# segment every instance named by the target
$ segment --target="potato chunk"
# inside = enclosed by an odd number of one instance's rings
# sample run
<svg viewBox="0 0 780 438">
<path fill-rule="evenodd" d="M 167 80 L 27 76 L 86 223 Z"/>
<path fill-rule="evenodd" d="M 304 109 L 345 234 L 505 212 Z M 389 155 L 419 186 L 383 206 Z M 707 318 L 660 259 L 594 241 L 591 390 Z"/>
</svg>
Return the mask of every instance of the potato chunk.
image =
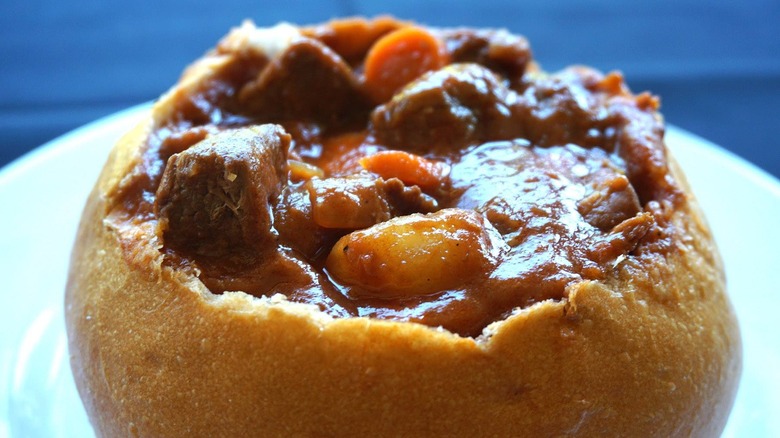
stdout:
<svg viewBox="0 0 780 438">
<path fill-rule="evenodd" d="M 456 209 L 445 209 L 428 215 L 416 214 L 399 217 L 347 235 L 341 238 L 332 249 L 326 261 L 326 267 L 334 279 L 350 287 L 349 294 L 354 298 L 400 298 L 431 294 L 441 291 L 455 289 L 476 278 L 487 276 L 498 263 L 501 256 L 507 247 L 496 230 L 480 214 L 470 210 Z"/>
</svg>

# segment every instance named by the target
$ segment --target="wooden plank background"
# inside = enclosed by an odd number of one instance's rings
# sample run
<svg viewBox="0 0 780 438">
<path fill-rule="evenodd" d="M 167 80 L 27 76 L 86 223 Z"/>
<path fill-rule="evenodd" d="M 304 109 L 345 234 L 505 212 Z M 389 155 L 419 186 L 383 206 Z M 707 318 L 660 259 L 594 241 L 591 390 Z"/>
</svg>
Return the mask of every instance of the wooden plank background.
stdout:
<svg viewBox="0 0 780 438">
<path fill-rule="evenodd" d="M 697 0 L 620 1 L 616 0 L 506 1 L 429 1 L 407 0 L 365 2 L 345 0 L 316 2 L 296 0 L 267 3 L 241 0 L 193 1 L 39 0 L 20 2 L 2 0 L 0 7 L 0 166 L 29 150 L 76 127 L 119 110 L 155 98 L 175 82 L 184 66 L 211 47 L 229 28 L 249 17 L 260 25 L 270 25 L 282 20 L 305 24 L 345 15 L 374 15 L 386 13 L 443 27 L 460 25 L 502 27 L 529 37 L 537 59 L 550 71 L 574 63 L 593 65 L 603 70 L 622 70 L 634 91 L 648 90 L 662 97 L 662 110 L 668 122 L 700 135 L 740 155 L 776 176 L 780 176 L 780 146 L 777 139 L 780 87 L 780 0 L 711 1 Z"/>
</svg>

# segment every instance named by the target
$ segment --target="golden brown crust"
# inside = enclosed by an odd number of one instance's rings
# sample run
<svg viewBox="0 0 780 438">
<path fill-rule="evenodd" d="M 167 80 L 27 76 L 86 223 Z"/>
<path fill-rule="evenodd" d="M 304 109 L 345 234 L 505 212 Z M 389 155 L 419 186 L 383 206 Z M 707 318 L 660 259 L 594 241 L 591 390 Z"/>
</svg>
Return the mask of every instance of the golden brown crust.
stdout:
<svg viewBox="0 0 780 438">
<path fill-rule="evenodd" d="M 334 319 L 306 305 L 287 302 L 280 298 L 260 299 L 241 293 L 211 294 L 197 278 L 161 265 L 155 241 L 129 254 L 122 246 L 119 232 L 106 221 L 107 205 L 120 188 L 152 129 L 177 101 L 174 96 L 206 77 L 219 58 L 207 58 L 188 71 L 185 81 L 155 105 L 149 119 L 119 142 L 87 203 L 73 255 L 66 297 L 66 316 L 74 376 L 92 424 L 99 436 L 559 436 L 715 436 L 723 429 L 735 395 L 741 360 L 738 327 L 726 295 L 722 268 L 710 233 L 677 167 L 672 165 L 672 175 L 685 188 L 688 199 L 677 206 L 670 219 L 685 232 L 664 257 L 653 253 L 622 260 L 609 281 L 576 283 L 563 302 L 543 301 L 487 328 L 483 338 L 466 338 L 417 324 L 361 318 Z"/>
</svg>

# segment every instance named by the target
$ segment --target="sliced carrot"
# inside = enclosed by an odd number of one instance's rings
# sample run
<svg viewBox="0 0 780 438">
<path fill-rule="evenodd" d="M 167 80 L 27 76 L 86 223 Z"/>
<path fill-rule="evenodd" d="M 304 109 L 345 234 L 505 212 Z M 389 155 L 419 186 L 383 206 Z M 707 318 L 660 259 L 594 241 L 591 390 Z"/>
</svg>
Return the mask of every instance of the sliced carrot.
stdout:
<svg viewBox="0 0 780 438">
<path fill-rule="evenodd" d="M 398 90 L 424 73 L 428 71 L 439 69 L 446 64 L 446 57 L 443 45 L 436 37 L 429 32 L 419 27 L 409 26 L 394 31 L 382 37 L 372 46 L 367 55 L 364 66 L 364 80 L 369 93 L 379 102 L 384 102 L 390 99 Z"/>
<path fill-rule="evenodd" d="M 429 160 L 420 156 L 402 151 L 393 150 L 379 152 L 362 158 L 358 161 L 364 169 L 377 174 L 384 178 L 397 178 L 407 185 L 416 185 L 425 190 L 431 190 L 442 185 L 449 173 L 450 168 L 446 163 Z"/>
</svg>

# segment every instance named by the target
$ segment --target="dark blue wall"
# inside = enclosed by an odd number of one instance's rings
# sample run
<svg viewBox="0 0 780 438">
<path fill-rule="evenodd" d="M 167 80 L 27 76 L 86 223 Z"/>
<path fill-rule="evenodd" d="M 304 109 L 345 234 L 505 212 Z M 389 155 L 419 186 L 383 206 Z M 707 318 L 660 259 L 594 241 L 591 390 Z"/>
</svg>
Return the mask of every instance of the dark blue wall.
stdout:
<svg viewBox="0 0 780 438">
<path fill-rule="evenodd" d="M 153 99 L 175 82 L 182 68 L 213 45 L 227 30 L 247 17 L 264 26 L 283 20 L 305 24 L 345 15 L 389 13 L 433 25 L 448 26 L 460 25 L 504 27 L 528 37 L 542 66 L 551 71 L 572 63 L 590 64 L 604 70 L 621 69 L 634 91 L 649 90 L 662 97 L 662 109 L 668 121 L 722 145 L 780 177 L 780 147 L 776 138 L 780 77 L 780 0 L 716 1 L 697 0 L 621 1 L 617 0 L 509 1 L 441 1 L 404 0 L 373 2 L 343 1 L 316 2 L 293 0 L 268 3 L 233 0 L 199 1 L 31 0 L 23 2 L 0 0 L 0 165 L 77 126 L 132 105 Z"/>
</svg>

